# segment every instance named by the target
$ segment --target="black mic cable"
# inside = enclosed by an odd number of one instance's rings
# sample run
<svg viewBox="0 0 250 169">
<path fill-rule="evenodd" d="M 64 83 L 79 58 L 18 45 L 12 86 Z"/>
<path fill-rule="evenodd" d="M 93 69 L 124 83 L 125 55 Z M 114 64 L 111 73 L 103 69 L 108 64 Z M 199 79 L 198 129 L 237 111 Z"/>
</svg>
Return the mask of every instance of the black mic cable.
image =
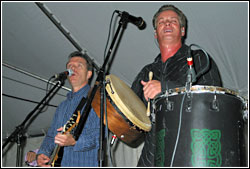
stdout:
<svg viewBox="0 0 250 169">
<path fill-rule="evenodd" d="M 202 50 L 202 51 L 205 55 L 206 56 L 206 60 L 207 62 L 205 67 L 197 73 L 196 78 L 197 79 L 203 74 L 207 71 L 208 71 L 210 63 L 209 57 L 207 52 L 201 47 L 200 46 L 195 44 L 191 44 L 189 47 L 188 55 L 190 55 L 187 57 L 191 56 L 191 47 L 194 46 L 201 50 Z"/>
</svg>

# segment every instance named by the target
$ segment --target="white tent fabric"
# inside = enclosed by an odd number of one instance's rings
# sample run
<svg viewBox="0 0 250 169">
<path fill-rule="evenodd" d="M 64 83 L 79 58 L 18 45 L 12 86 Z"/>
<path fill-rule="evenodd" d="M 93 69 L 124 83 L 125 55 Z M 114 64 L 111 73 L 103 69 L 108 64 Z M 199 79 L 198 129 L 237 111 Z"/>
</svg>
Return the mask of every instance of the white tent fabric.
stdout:
<svg viewBox="0 0 250 169">
<path fill-rule="evenodd" d="M 136 26 L 130 23 L 125 30 L 123 36 L 117 49 L 109 72 L 116 75 L 130 86 L 136 75 L 141 69 L 145 65 L 152 62 L 159 52 L 156 41 L 154 37 L 152 23 L 152 18 L 155 12 L 164 4 L 173 4 L 184 12 L 188 19 L 188 26 L 186 44 L 196 44 L 204 48 L 211 56 L 217 64 L 223 81 L 223 87 L 239 92 L 240 96 L 246 98 L 248 102 L 249 43 L 249 1 L 223 2 L 132 2 L 110 2 L 44 2 L 42 3 L 51 14 L 65 29 L 98 66 L 102 66 L 104 55 L 104 51 L 108 35 L 110 19 L 114 10 L 126 11 L 137 17 L 141 16 L 147 24 L 146 30 L 138 30 Z M 16 126 L 20 124 L 31 110 L 37 105 L 37 104 L 14 99 L 8 96 L 13 96 L 38 102 L 45 96 L 46 82 L 34 78 L 34 75 L 47 80 L 54 74 L 64 71 L 68 54 L 77 49 L 69 41 L 48 18 L 34 2 L 1 2 L 2 11 L 1 27 L 2 25 L 2 48 L 1 52 L 2 60 L 2 112 L 2 140 L 8 136 L 14 131 Z M 38 115 L 24 133 L 28 135 L 36 134 L 40 134 L 47 130 L 53 117 L 55 108 L 51 107 L 46 111 Z M 142 145 L 136 149 L 121 144 L 114 153 L 119 162 L 118 166 L 135 166 L 139 156 Z M 67 90 L 61 89 L 57 95 L 52 100 L 50 104 L 57 105 L 65 98 Z M 118 26 L 119 16 L 113 20 L 114 25 L 112 32 L 113 34 Z M 125 160 L 128 157 L 133 158 L 133 162 Z M 22 73 L 21 71 L 30 73 L 32 76 Z M 68 82 L 64 85 L 70 89 Z"/>
</svg>

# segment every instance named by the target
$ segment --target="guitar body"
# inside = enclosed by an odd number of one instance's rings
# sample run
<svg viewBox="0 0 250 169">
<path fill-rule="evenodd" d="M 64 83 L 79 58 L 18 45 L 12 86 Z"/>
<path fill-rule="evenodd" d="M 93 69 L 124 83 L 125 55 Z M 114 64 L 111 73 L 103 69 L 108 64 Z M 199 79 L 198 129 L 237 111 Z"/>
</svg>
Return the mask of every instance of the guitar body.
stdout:
<svg viewBox="0 0 250 169">
<path fill-rule="evenodd" d="M 48 165 L 51 165 L 53 167 L 59 167 L 61 166 L 61 162 L 63 157 L 64 147 L 62 147 L 57 144 L 56 145 L 56 146 L 50 158 L 50 162 L 49 160 Z M 64 125 L 62 133 L 63 134 L 69 133 L 72 129 L 76 127 L 80 119 L 80 111 L 78 111 L 78 115 L 74 114 L 72 116 L 68 122 Z"/>
</svg>

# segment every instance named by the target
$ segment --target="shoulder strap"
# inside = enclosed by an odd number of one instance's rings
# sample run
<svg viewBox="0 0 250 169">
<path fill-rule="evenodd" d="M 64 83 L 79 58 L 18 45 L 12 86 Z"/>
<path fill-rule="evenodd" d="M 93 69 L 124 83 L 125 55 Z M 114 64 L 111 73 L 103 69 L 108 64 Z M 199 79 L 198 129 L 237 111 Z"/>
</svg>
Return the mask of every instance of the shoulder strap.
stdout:
<svg viewBox="0 0 250 169">
<path fill-rule="evenodd" d="M 82 109 L 84 104 L 85 104 L 87 99 L 83 96 L 75 111 L 74 114 L 78 114 L 76 113 L 80 110 L 81 112 L 81 108 Z"/>
</svg>

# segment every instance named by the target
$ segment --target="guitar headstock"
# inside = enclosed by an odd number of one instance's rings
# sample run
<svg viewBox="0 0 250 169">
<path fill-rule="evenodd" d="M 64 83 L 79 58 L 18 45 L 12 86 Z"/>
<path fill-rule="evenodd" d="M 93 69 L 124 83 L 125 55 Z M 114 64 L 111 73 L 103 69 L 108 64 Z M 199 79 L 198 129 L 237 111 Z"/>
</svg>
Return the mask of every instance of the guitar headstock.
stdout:
<svg viewBox="0 0 250 169">
<path fill-rule="evenodd" d="M 63 133 L 70 132 L 78 123 L 80 119 L 80 112 L 79 110 L 77 115 L 75 114 L 72 115 L 72 116 L 67 122 L 64 126 L 63 129 Z"/>
</svg>

